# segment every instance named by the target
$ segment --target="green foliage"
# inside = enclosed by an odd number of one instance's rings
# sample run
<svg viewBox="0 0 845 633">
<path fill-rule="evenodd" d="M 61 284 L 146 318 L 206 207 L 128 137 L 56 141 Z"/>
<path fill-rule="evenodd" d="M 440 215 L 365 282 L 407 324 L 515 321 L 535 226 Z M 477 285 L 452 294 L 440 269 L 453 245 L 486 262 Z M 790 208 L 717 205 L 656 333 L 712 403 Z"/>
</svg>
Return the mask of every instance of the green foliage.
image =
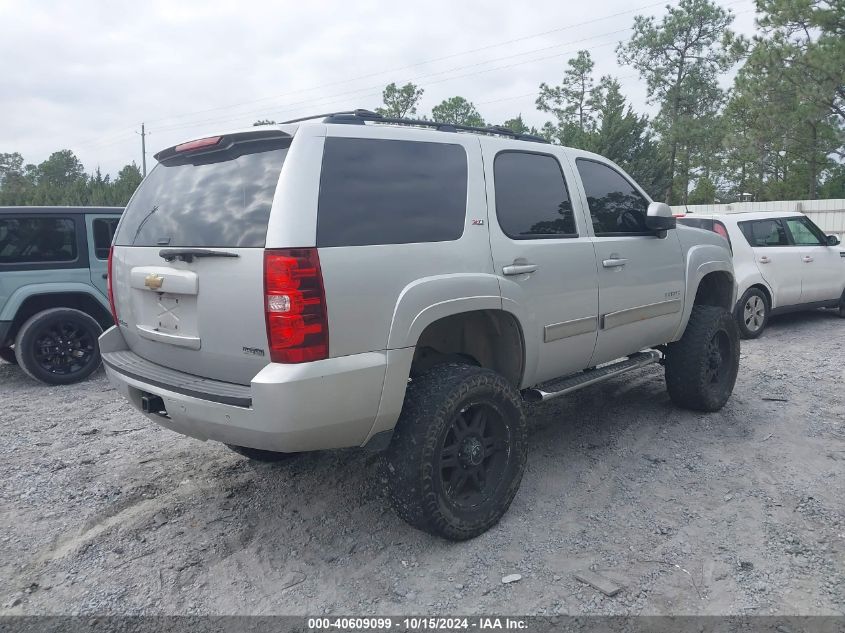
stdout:
<svg viewBox="0 0 845 633">
<path fill-rule="evenodd" d="M 98 166 L 93 174 L 87 175 L 80 160 L 69 150 L 60 150 L 38 165 L 24 164 L 22 156 L 18 153 L 0 154 L 0 205 L 40 205 L 125 206 L 142 179 L 140 170 L 134 162 L 123 167 L 113 181 L 108 174 L 103 176 Z"/>
<path fill-rule="evenodd" d="M 33 171 L 34 165 L 24 166 L 22 154 L 16 153 L 0 153 L 0 205 L 6 205 L 19 204 L 14 200 L 20 200 L 25 198 L 34 185 Z"/>
<path fill-rule="evenodd" d="M 500 126 L 510 129 L 515 132 L 521 134 L 536 134 L 536 130 L 527 126 L 523 119 L 521 113 L 515 118 L 506 120 Z"/>
<path fill-rule="evenodd" d="M 845 122 L 845 3 L 833 0 L 757 0 L 757 9 L 760 14 L 758 23 L 770 37 L 767 71 L 781 81 L 802 89 L 805 100 L 828 112 L 832 116 L 841 136 Z"/>
<path fill-rule="evenodd" d="M 630 40 L 616 49 L 619 63 L 632 65 L 646 82 L 650 101 L 660 104 L 660 111 L 655 124 L 668 156 L 668 181 L 666 189 L 667 202 L 686 202 L 689 179 L 700 169 L 706 173 L 710 166 L 702 164 L 702 158 L 709 158 L 710 152 L 703 140 L 708 137 L 708 121 L 715 120 L 723 98 L 716 79 L 735 63 L 743 48 L 741 40 L 736 39 L 728 28 L 733 20 L 733 15 L 709 0 L 683 0 L 675 7 L 667 7 L 667 12 L 659 23 L 654 17 L 636 16 L 634 23 L 634 32 Z"/>
<path fill-rule="evenodd" d="M 688 204 L 714 204 L 716 201 L 716 196 L 717 194 L 715 184 L 707 177 L 701 177 L 698 180 L 694 189 L 689 195 L 689 199 Z"/>
<path fill-rule="evenodd" d="M 543 137 L 543 132 L 532 126 L 529 127 L 524 120 L 520 113 L 517 117 L 504 121 L 500 126 L 511 130 L 519 134 L 526 134 L 539 137 Z"/>
<path fill-rule="evenodd" d="M 636 114 L 626 100 L 616 79 L 604 75 L 596 84 L 592 74 L 592 62 L 587 51 L 580 51 L 577 57 L 569 60 L 563 83 L 559 86 L 540 85 L 539 109 L 556 114 L 558 124 L 547 122 L 540 134 L 553 142 L 594 152 L 609 158 L 621 166 L 654 197 L 660 197 L 666 185 L 666 163 L 650 130 L 648 118 Z"/>
<path fill-rule="evenodd" d="M 559 85 L 540 84 L 536 103 L 538 110 L 552 116 L 539 130 L 528 125 L 521 114 L 501 124 L 517 132 L 535 134 L 552 142 L 596 152 L 618 163 L 654 197 L 672 203 L 731 202 L 742 197 L 757 200 L 845 197 L 845 0 L 755 0 L 760 34 L 749 41 L 730 32 L 733 15 L 711 0 L 682 0 L 659 17 L 636 16 L 631 37 L 616 48 L 619 62 L 634 67 L 646 84 L 649 101 L 658 107 L 652 120 L 632 110 L 614 77 L 594 78 L 594 63 L 588 50 L 579 51 L 564 67 Z M 71 150 L 60 150 L 38 165 L 26 164 L 20 153 L 0 153 L 0 205 L 73 204 L 124 205 L 142 180 L 136 164 L 126 165 L 114 179 L 97 169 L 89 175 Z M 401 87 L 392 82 L 384 88 L 379 113 L 392 117 L 415 117 L 424 90 L 411 82 Z M 484 119 L 471 101 L 456 95 L 433 107 L 432 118 L 439 122 L 485 127 Z M 741 60 L 732 87 L 724 91 L 717 82 Z M 271 119 L 256 120 L 255 126 L 275 124 Z"/>
<path fill-rule="evenodd" d="M 760 35 L 749 41 L 730 32 L 733 16 L 711 0 L 683 0 L 659 18 L 636 16 L 632 37 L 617 48 L 619 62 L 635 67 L 647 84 L 649 100 L 660 108 L 652 122 L 621 106 L 625 101 L 606 77 L 594 84 L 590 55 L 584 51 L 568 62 L 561 86 L 540 85 L 538 109 L 554 114 L 557 121 L 545 124 L 542 133 L 553 141 L 595 151 L 620 163 L 654 195 L 673 203 L 732 201 L 741 197 L 762 200 L 828 197 L 842 194 L 845 153 L 845 3 L 828 0 L 756 0 Z M 744 60 L 731 88 L 725 93 L 716 81 L 740 60 Z"/>
<path fill-rule="evenodd" d="M 757 2 L 758 22 L 763 32 L 749 44 L 747 60 L 737 75 L 731 96 L 722 116 L 724 162 L 721 169 L 724 188 L 730 198 L 749 192 L 757 200 L 813 198 L 837 191 L 837 179 L 845 153 L 845 110 L 842 105 L 845 91 L 845 5 L 814 0 L 762 0 Z"/>
<path fill-rule="evenodd" d="M 456 96 L 445 100 L 431 110 L 434 121 L 438 122 L 481 127 L 485 125 L 484 119 L 481 116 L 474 105 L 461 96 Z"/>
<path fill-rule="evenodd" d="M 592 124 L 591 113 L 595 108 L 596 104 L 592 96 L 593 88 L 593 76 L 594 63 L 588 50 L 580 50 L 576 57 L 568 60 L 561 85 L 552 87 L 544 83 L 540 83 L 540 93 L 536 101 L 536 105 L 540 111 L 553 113 L 557 118 L 559 127 L 572 126 L 582 133 L 587 132 Z"/>
<path fill-rule="evenodd" d="M 401 87 L 392 82 L 386 86 L 383 92 L 383 106 L 376 109 L 377 113 L 387 117 L 400 118 L 411 118 L 417 115 L 417 106 L 423 94 L 424 90 L 412 83 L 408 83 Z"/>
<path fill-rule="evenodd" d="M 821 185 L 820 192 L 820 198 L 826 199 L 835 198 L 845 198 L 845 165 L 840 164 L 830 170 L 826 181 Z"/>
<path fill-rule="evenodd" d="M 585 140 L 584 149 L 606 156 L 621 166 L 654 198 L 660 199 L 666 185 L 667 164 L 650 129 L 648 118 L 635 113 L 622 94 L 618 81 L 609 77 L 602 77 L 593 96 L 595 104 L 596 122 L 593 130 Z"/>
</svg>

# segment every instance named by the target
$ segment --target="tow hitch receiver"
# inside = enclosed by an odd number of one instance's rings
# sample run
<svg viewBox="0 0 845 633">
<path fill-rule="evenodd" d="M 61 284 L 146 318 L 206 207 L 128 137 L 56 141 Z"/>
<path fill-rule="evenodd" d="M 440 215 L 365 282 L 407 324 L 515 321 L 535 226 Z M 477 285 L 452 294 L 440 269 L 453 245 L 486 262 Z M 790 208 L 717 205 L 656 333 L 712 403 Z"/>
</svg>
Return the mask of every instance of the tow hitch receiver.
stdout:
<svg viewBox="0 0 845 633">
<path fill-rule="evenodd" d="M 149 394 L 142 394 L 141 399 L 141 404 L 143 412 L 150 414 L 167 414 L 163 400 L 160 396 Z"/>
</svg>

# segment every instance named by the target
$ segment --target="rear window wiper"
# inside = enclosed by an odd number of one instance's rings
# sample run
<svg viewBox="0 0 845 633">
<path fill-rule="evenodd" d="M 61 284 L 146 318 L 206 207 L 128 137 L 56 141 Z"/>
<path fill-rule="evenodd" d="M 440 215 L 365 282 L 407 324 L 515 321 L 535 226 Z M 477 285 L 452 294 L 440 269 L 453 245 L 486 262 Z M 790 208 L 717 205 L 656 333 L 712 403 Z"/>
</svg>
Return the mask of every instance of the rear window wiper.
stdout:
<svg viewBox="0 0 845 633">
<path fill-rule="evenodd" d="M 236 253 L 212 250 L 201 248 L 171 248 L 169 249 L 163 249 L 159 251 L 159 256 L 169 262 L 176 260 L 180 260 L 188 263 L 192 262 L 195 257 L 199 258 L 206 257 L 226 257 L 235 258 L 240 256 Z"/>
</svg>

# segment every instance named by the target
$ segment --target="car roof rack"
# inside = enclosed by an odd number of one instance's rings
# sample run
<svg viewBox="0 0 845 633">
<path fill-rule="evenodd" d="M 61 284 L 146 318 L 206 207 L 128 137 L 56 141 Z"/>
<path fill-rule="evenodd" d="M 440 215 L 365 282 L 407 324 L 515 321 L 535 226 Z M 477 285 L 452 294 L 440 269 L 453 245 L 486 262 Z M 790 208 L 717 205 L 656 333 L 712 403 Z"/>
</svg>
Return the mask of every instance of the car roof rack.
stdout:
<svg viewBox="0 0 845 633">
<path fill-rule="evenodd" d="M 503 126 L 487 126 L 483 127 L 454 124 L 427 120 L 387 117 L 372 111 L 364 109 L 327 113 L 298 118 L 283 122 L 285 124 L 297 123 L 315 119 L 323 119 L 322 123 L 345 124 L 357 124 L 362 125 L 368 122 L 433 128 L 440 131 L 453 132 L 463 131 L 481 134 L 502 136 L 518 140 L 543 143 L 550 143 L 547 139 L 536 135 L 519 133 Z"/>
</svg>

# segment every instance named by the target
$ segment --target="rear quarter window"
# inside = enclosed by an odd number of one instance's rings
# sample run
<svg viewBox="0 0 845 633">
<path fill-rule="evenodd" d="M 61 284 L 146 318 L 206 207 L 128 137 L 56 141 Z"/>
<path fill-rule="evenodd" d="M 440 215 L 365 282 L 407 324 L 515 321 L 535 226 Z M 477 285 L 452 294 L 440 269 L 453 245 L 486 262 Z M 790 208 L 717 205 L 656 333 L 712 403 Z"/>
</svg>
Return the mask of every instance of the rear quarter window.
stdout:
<svg viewBox="0 0 845 633">
<path fill-rule="evenodd" d="M 58 217 L 0 217 L 0 264 L 45 263 L 63 263 L 72 262 L 77 259 L 77 243 L 75 222 L 72 218 Z"/>
<path fill-rule="evenodd" d="M 375 139 L 327 138 L 325 144 L 320 184 L 317 226 L 317 246 L 326 247 L 449 241 L 460 239 L 465 224 L 467 189 L 467 157 L 463 147 L 455 144 Z"/>
</svg>

